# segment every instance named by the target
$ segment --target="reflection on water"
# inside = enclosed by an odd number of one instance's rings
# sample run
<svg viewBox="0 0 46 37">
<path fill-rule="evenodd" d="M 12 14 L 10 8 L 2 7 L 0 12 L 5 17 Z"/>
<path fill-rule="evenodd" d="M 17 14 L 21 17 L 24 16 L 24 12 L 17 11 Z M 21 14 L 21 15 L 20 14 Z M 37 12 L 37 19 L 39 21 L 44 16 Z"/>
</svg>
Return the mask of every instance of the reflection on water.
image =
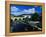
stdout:
<svg viewBox="0 0 46 37">
<path fill-rule="evenodd" d="M 22 32 L 33 31 L 41 31 L 42 29 L 41 25 L 39 24 L 41 23 L 34 23 L 34 22 L 33 20 L 31 24 L 31 21 L 27 23 L 26 22 L 18 21 L 12 21 L 11 24 L 11 29 L 10 27 L 12 33 L 13 32 Z M 37 22 L 37 21 L 36 20 L 36 22 Z"/>
</svg>

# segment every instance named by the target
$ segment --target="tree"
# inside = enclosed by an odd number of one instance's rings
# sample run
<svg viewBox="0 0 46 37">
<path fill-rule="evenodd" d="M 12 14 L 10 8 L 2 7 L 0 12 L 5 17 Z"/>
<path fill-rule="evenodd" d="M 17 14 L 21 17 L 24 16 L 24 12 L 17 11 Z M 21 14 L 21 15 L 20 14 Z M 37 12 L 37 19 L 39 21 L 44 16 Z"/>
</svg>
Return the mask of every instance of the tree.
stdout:
<svg viewBox="0 0 46 37">
<path fill-rule="evenodd" d="M 40 23 L 39 27 L 42 28 L 42 13 L 41 13 L 39 18 L 40 20 L 39 19 Z"/>
<path fill-rule="evenodd" d="M 37 21 L 39 16 L 37 12 L 35 13 L 34 13 L 32 17 L 32 21 Z"/>
</svg>

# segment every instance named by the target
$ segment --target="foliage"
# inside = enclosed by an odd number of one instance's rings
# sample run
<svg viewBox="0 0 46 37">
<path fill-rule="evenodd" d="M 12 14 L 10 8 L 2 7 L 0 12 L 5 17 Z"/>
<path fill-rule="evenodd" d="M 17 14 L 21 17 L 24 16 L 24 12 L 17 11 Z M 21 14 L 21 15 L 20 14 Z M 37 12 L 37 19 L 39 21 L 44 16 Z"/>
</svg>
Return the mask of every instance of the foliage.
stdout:
<svg viewBox="0 0 46 37">
<path fill-rule="evenodd" d="M 37 21 L 39 16 L 38 13 L 34 13 L 32 17 L 32 21 Z"/>
</svg>

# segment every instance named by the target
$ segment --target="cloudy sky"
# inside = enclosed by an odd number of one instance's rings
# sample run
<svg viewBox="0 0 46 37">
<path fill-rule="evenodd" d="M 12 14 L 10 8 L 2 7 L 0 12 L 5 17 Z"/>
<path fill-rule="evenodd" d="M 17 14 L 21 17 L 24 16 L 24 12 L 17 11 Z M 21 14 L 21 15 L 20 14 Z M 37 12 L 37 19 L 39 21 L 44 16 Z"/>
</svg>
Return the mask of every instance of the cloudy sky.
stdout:
<svg viewBox="0 0 46 37">
<path fill-rule="evenodd" d="M 34 14 L 35 12 L 40 13 L 42 12 L 42 7 L 40 6 L 32 6 L 20 5 L 11 5 L 11 14 L 13 14 L 17 16 L 17 15 L 26 14 Z"/>
</svg>

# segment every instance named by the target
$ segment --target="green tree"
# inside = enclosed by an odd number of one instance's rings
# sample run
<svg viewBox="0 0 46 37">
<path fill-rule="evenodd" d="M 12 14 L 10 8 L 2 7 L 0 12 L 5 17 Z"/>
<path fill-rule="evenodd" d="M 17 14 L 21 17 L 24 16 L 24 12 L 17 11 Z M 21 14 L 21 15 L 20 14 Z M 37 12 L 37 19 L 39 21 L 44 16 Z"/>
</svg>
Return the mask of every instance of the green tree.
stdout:
<svg viewBox="0 0 46 37">
<path fill-rule="evenodd" d="M 33 14 L 32 19 L 33 21 L 37 21 L 39 16 L 37 12 Z"/>
</svg>

